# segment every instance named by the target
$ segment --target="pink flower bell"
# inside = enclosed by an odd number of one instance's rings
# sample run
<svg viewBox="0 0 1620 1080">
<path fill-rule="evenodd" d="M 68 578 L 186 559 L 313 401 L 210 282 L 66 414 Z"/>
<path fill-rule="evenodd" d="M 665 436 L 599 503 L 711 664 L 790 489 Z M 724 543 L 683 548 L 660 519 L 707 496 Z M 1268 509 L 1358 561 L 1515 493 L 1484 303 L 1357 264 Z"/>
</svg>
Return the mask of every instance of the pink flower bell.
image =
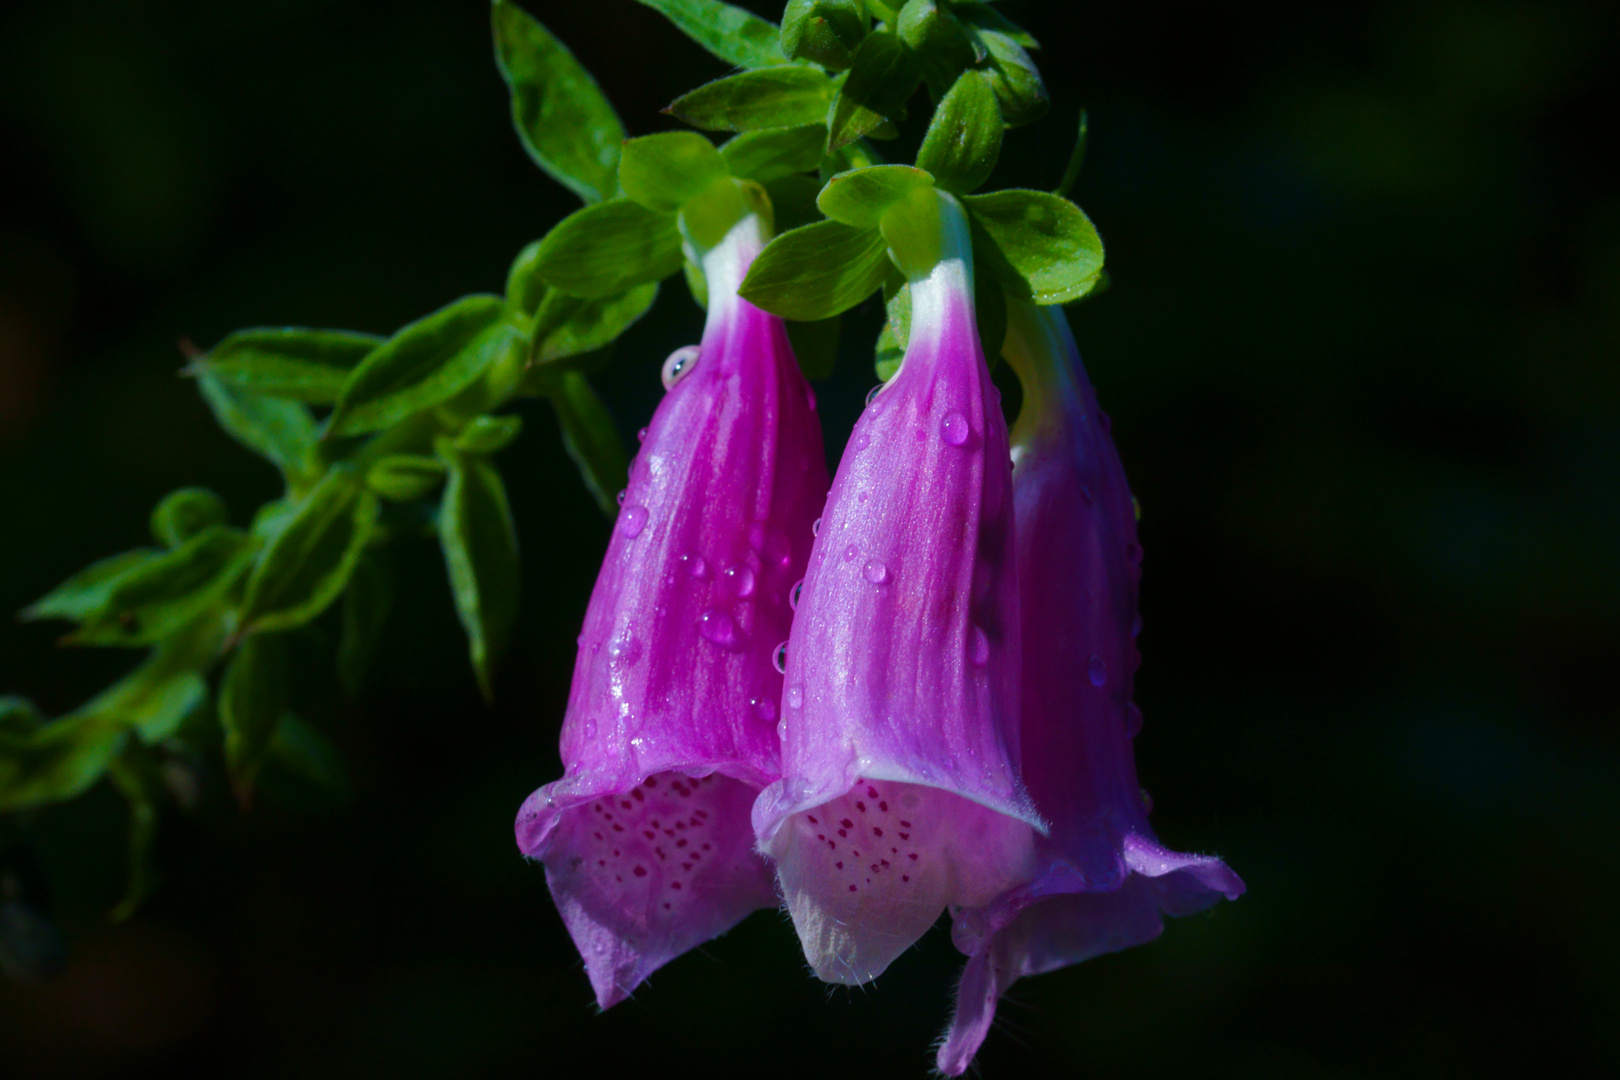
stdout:
<svg viewBox="0 0 1620 1080">
<path fill-rule="evenodd" d="M 1148 823 L 1144 796 L 1137 782 L 1131 741 L 1142 720 L 1130 697 L 1136 665 L 1137 593 L 1141 559 L 1133 502 L 1121 464 L 1061 309 L 1010 303 L 1005 355 L 1023 382 L 1025 403 L 1013 430 L 1016 553 L 1021 574 L 1023 777 L 1052 832 L 1036 841 L 1040 874 L 985 906 L 954 913 L 953 939 L 969 958 L 959 989 L 955 1017 L 938 1056 L 938 1068 L 948 1076 L 964 1073 L 989 1029 L 999 998 L 1013 981 L 1145 942 L 1162 931 L 1163 915 L 1185 915 L 1244 893 L 1244 883 L 1217 858 L 1177 853 L 1161 846 Z"/>
<path fill-rule="evenodd" d="M 535 792 L 520 809 L 515 830 L 521 851 L 545 862 L 548 886 L 584 962 L 600 1007 L 613 1006 L 662 964 L 777 902 L 769 866 L 756 852 L 748 813 L 758 790 L 779 778 L 778 714 L 783 679 L 772 660 L 791 623 L 790 592 L 808 560 L 812 523 L 824 500 L 828 480 L 814 398 L 795 361 L 781 321 L 737 297 L 737 287 L 766 238 L 758 215 L 748 214 L 702 257 L 710 301 L 701 347 L 674 353 L 663 372 L 668 391 L 647 429 L 584 621 L 561 739 L 565 777 Z"/>
<path fill-rule="evenodd" d="M 783 779 L 765 790 L 753 809 L 761 849 L 776 860 L 782 892 L 807 958 L 820 979 L 849 985 L 871 980 L 926 931 L 948 905 L 980 905 L 1034 874 L 1034 838 L 1041 825 L 1017 772 L 1018 624 L 1011 544 L 1011 487 L 1006 429 L 975 330 L 971 255 L 965 218 L 954 198 L 927 188 L 915 196 L 927 257 L 909 273 L 912 313 L 905 361 L 856 422 L 826 504 L 785 653 Z"/>
</svg>

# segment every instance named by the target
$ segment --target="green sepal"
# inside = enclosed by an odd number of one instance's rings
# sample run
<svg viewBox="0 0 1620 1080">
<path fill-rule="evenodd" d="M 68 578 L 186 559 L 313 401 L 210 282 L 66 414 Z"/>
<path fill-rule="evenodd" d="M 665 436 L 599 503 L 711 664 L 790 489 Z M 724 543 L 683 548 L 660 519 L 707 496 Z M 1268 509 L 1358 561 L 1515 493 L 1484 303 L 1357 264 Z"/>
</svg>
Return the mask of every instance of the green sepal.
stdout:
<svg viewBox="0 0 1620 1080">
<path fill-rule="evenodd" d="M 501 319 L 504 308 L 500 297 L 480 293 L 460 299 L 404 327 L 367 357 L 349 376 L 327 426 L 327 437 L 361 435 L 391 427 L 412 415 L 448 401 L 478 381 L 488 368 L 518 343 L 518 333 Z"/>
<path fill-rule="evenodd" d="M 978 45 L 952 13 L 935 0 L 906 0 L 894 25 L 898 36 L 916 56 L 923 74 L 936 98 L 952 85 L 960 72 L 980 59 Z"/>
<path fill-rule="evenodd" d="M 387 545 L 373 545 L 368 547 L 357 564 L 343 595 L 341 630 L 336 657 L 337 672 L 340 684 L 351 699 L 356 697 L 374 658 L 392 607 L 395 579 L 392 555 Z"/>
<path fill-rule="evenodd" d="M 48 618 L 82 621 L 105 609 L 111 601 L 112 592 L 124 578 L 162 555 L 159 550 L 147 548 L 128 551 L 100 560 L 74 575 L 23 611 L 20 616 L 25 622 Z"/>
<path fill-rule="evenodd" d="M 689 292 L 695 304 L 701 309 L 707 310 L 708 296 L 706 278 L 701 266 L 688 259 L 683 262 L 683 276 L 688 287 Z"/>
<path fill-rule="evenodd" d="M 604 514 L 611 518 L 617 511 L 616 494 L 626 486 L 628 461 L 621 436 L 606 407 L 583 374 L 575 371 L 564 371 L 547 387 L 546 395 L 556 411 L 565 449 L 579 470 L 582 480 Z"/>
<path fill-rule="evenodd" d="M 894 33 L 878 32 L 866 37 L 856 51 L 851 67 L 840 88 L 827 117 L 829 153 L 877 129 L 887 120 L 905 118 L 905 104 L 921 79 L 921 70 L 915 56 Z"/>
<path fill-rule="evenodd" d="M 153 645 L 167 638 L 221 599 L 253 560 L 254 547 L 245 531 L 218 525 L 208 527 L 176 548 L 122 576 L 106 595 L 105 605 L 84 615 L 80 628 L 65 639 L 70 644 L 117 646 Z"/>
<path fill-rule="evenodd" d="M 824 126 L 818 123 L 794 127 L 768 128 L 738 134 L 720 147 L 719 151 L 732 175 L 762 183 L 767 183 L 794 174 L 805 173 L 817 168 L 822 158 L 826 135 Z"/>
<path fill-rule="evenodd" d="M 720 59 L 733 66 L 759 68 L 787 63 L 778 41 L 778 31 L 775 25 L 741 8 L 713 0 L 638 0 L 643 4 L 658 11 L 692 40 Z"/>
<path fill-rule="evenodd" d="M 286 643 L 282 634 L 258 633 L 247 638 L 238 645 L 223 678 L 218 699 L 218 714 L 224 733 L 224 754 L 233 789 L 239 801 L 246 804 L 250 799 L 255 779 L 266 758 L 277 728 L 287 710 L 287 668 Z"/>
<path fill-rule="evenodd" d="M 1014 35 L 996 27 L 993 20 L 977 18 L 974 13 L 959 11 L 974 40 L 988 55 L 992 86 L 997 97 L 1005 124 L 1009 127 L 1018 127 L 1039 119 L 1050 110 L 1050 98 L 1037 68 L 1025 48 Z"/>
<path fill-rule="evenodd" d="M 536 260 L 536 271 L 550 287 L 575 296 L 599 299 L 620 295 L 637 286 L 662 280 L 680 270 L 682 255 L 675 214 L 650 210 L 626 197 L 587 207 L 562 220 L 542 239 Z"/>
<path fill-rule="evenodd" d="M 1104 262 L 1104 247 L 1093 225 L 1079 208 L 1067 200 L 1047 192 L 1011 189 L 963 198 L 974 229 L 974 249 L 979 263 L 991 271 L 1011 297 L 1041 304 L 1066 303 L 1081 298 L 1097 286 Z"/>
<path fill-rule="evenodd" d="M 738 222 L 751 215 L 759 218 L 767 235 L 775 231 L 772 203 L 763 185 L 734 177 L 726 176 L 716 180 L 686 203 L 678 216 L 678 227 L 684 243 L 684 251 L 700 259 L 703 254 L 719 244 Z"/>
<path fill-rule="evenodd" d="M 1083 108 L 1079 115 L 1077 137 L 1062 178 L 1054 193 L 1062 198 L 1068 196 L 1077 180 L 1083 165 L 1087 146 L 1088 126 L 1088 114 Z"/>
<path fill-rule="evenodd" d="M 549 288 L 538 272 L 540 250 L 543 238 L 531 242 L 521 249 L 510 265 L 505 283 L 505 301 L 509 316 L 515 321 L 532 320 L 547 294 Z"/>
<path fill-rule="evenodd" d="M 995 93 L 984 72 L 971 69 L 963 71 L 937 106 L 917 155 L 917 166 L 932 174 L 938 187 L 958 195 L 973 191 L 987 180 L 997 161 L 1002 144 L 1004 125 Z"/>
<path fill-rule="evenodd" d="M 516 619 L 520 589 L 517 538 L 502 480 L 497 470 L 482 456 L 459 454 L 447 440 L 440 440 L 439 451 L 450 466 L 450 477 L 439 513 L 438 531 L 459 618 L 467 634 L 471 659 L 481 692 L 487 701 L 493 697 L 492 672 L 507 644 Z"/>
<path fill-rule="evenodd" d="M 783 14 L 780 35 L 781 50 L 788 58 L 812 61 L 830 70 L 843 70 L 849 66 L 855 50 L 869 31 L 869 20 L 860 0 L 789 0 Z"/>
<path fill-rule="evenodd" d="M 834 84 L 823 72 L 811 67 L 790 65 L 739 73 L 709 82 L 676 99 L 664 111 L 695 127 L 704 129 L 743 132 L 755 130 L 821 124 L 826 120 Z"/>
<path fill-rule="evenodd" d="M 334 403 L 351 370 L 385 339 L 367 333 L 299 328 L 254 328 L 231 333 L 206 354 L 198 357 L 185 369 L 185 374 L 207 374 L 222 382 L 242 390 L 319 405 Z"/>
<path fill-rule="evenodd" d="M 530 156 L 543 170 L 588 203 L 610 198 L 616 193 L 618 157 L 625 130 L 595 81 L 565 46 L 538 21 L 507 0 L 494 0 L 491 10 L 497 65 L 511 92 L 511 111 L 516 132 Z"/>
<path fill-rule="evenodd" d="M 317 426 L 308 408 L 301 403 L 267 396 L 231 385 L 209 375 L 199 375 L 196 383 L 220 426 L 234 439 L 276 465 L 290 481 L 302 482 L 310 476 L 310 451 L 318 436 Z"/>
<path fill-rule="evenodd" d="M 441 484 L 446 476 L 446 467 L 437 458 L 416 454 L 398 454 L 379 457 L 366 472 L 365 486 L 384 499 L 395 502 L 407 502 L 423 497 Z"/>
<path fill-rule="evenodd" d="M 649 209 L 669 213 L 676 212 L 692 197 L 700 192 L 714 180 L 728 173 L 727 162 L 709 139 L 695 132 L 671 131 L 628 140 L 624 143 L 619 165 L 619 178 L 626 197 Z"/>
<path fill-rule="evenodd" d="M 841 317 L 835 316 L 830 318 L 806 322 L 787 320 L 784 324 L 794 353 L 803 374 L 807 379 L 823 379 L 831 376 L 835 370 L 840 336 Z"/>
<path fill-rule="evenodd" d="M 499 416 L 483 415 L 472 419 L 455 438 L 454 445 L 458 451 L 469 454 L 490 455 L 502 450 L 518 437 L 522 429 L 522 417 L 508 414 Z"/>
<path fill-rule="evenodd" d="M 933 187 L 934 177 L 924 169 L 903 165 L 880 165 L 838 174 L 824 186 L 817 198 L 817 206 L 827 218 L 858 228 L 866 229 L 878 227 L 889 207 L 915 189 Z"/>
<path fill-rule="evenodd" d="M 172 492 L 161 500 L 153 510 L 150 520 L 150 530 L 155 540 L 172 550 L 210 526 L 223 524 L 227 517 L 227 510 L 222 500 L 212 492 L 199 487 L 187 487 Z"/>
<path fill-rule="evenodd" d="M 789 320 L 810 321 L 833 317 L 851 308 L 881 286 L 888 269 L 887 243 L 878 228 L 858 228 L 835 221 L 821 221 L 783 233 L 770 242 L 754 261 L 739 290 L 741 296 L 760 307 Z"/>
<path fill-rule="evenodd" d="M 260 554 L 247 587 L 240 617 L 240 633 L 253 633 L 301 626 L 315 618 L 342 593 L 360 558 L 378 516 L 379 504 L 376 495 L 362 489 L 351 469 L 336 465 L 305 497 L 290 516 L 284 517 Z"/>
</svg>

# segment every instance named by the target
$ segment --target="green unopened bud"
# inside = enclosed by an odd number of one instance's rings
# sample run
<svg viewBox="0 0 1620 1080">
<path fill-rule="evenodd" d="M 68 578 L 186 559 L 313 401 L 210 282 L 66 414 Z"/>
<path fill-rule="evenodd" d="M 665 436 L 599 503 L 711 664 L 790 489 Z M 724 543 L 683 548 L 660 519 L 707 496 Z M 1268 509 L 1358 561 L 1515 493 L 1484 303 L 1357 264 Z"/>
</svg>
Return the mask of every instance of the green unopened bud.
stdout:
<svg viewBox="0 0 1620 1080">
<path fill-rule="evenodd" d="M 154 539 L 168 547 L 175 548 L 210 526 L 224 523 L 227 515 L 224 503 L 212 492 L 198 487 L 188 487 L 170 493 L 155 507 L 150 520 L 150 528 Z"/>
<path fill-rule="evenodd" d="M 782 50 L 789 58 L 809 60 L 833 71 L 849 68 L 854 50 L 868 33 L 869 25 L 866 13 L 859 0 L 790 0 L 783 14 L 780 36 Z"/>
</svg>

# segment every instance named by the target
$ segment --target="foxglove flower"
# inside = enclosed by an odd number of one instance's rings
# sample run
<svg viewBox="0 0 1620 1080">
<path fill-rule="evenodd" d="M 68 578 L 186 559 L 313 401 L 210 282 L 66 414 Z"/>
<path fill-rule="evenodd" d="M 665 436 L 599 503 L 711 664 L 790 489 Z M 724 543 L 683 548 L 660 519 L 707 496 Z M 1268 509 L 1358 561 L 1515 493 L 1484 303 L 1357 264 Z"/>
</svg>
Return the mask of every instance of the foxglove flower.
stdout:
<svg viewBox="0 0 1620 1080">
<path fill-rule="evenodd" d="M 758 790 L 780 776 L 777 724 L 782 678 L 771 659 L 791 620 L 789 593 L 808 559 L 812 526 L 828 485 L 814 396 L 800 373 L 780 320 L 737 297 L 737 287 L 766 239 L 759 218 L 751 213 L 702 257 L 710 303 L 701 347 L 676 351 L 664 368 L 666 394 L 646 431 L 584 622 L 561 739 L 565 776 L 531 795 L 517 817 L 519 849 L 545 863 L 549 888 L 587 969 L 599 1006 L 609 1008 L 668 960 L 732 927 L 752 910 L 777 906 L 769 866 L 755 851 L 749 811 Z"/>
<path fill-rule="evenodd" d="M 856 422 L 829 495 L 785 653 L 783 779 L 763 792 L 753 811 L 762 849 L 776 861 L 783 895 L 810 964 L 822 980 L 853 985 L 874 978 L 933 924 L 946 906 L 982 904 L 1033 873 L 1033 838 L 1040 823 L 1017 775 L 1018 621 L 1010 535 L 1012 511 L 1007 433 L 975 329 L 971 256 L 965 218 L 954 198 L 928 190 L 939 258 L 910 273 L 911 332 L 902 366 Z"/>
<path fill-rule="evenodd" d="M 1217 858 L 1177 853 L 1161 846 L 1148 823 L 1145 797 L 1137 783 L 1131 741 L 1142 720 L 1131 699 L 1136 664 L 1137 596 L 1141 557 L 1132 497 L 1118 456 L 1061 309 L 1012 304 L 1004 353 L 1024 384 L 1024 405 L 1013 430 L 1016 557 L 1020 568 L 1023 666 L 1021 741 L 1025 782 L 1052 831 L 1037 841 L 1040 875 L 981 908 L 954 913 L 953 939 L 970 958 L 960 984 L 954 1020 L 937 1058 L 940 1071 L 955 1076 L 965 1071 L 987 1032 L 1000 996 L 1014 980 L 1149 941 L 1162 931 L 1163 915 L 1185 915 L 1243 894 L 1245 884 Z"/>
</svg>

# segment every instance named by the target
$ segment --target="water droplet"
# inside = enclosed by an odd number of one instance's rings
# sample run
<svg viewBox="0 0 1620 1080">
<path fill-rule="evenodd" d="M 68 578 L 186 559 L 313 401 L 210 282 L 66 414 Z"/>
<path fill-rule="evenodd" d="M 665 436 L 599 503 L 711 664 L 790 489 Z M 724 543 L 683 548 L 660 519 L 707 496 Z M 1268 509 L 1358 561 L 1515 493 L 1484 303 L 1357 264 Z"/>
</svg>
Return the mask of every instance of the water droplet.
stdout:
<svg viewBox="0 0 1620 1080">
<path fill-rule="evenodd" d="M 795 709 L 802 707 L 804 695 L 803 687 L 799 685 L 795 685 L 787 690 L 786 695 L 786 701 L 789 707 Z"/>
<path fill-rule="evenodd" d="M 1143 561 L 1143 552 L 1141 546 L 1134 542 L 1129 542 L 1126 547 L 1126 553 L 1131 562 L 1138 565 Z"/>
<path fill-rule="evenodd" d="M 727 649 L 736 650 L 742 647 L 742 639 L 735 621 L 729 614 L 715 609 L 710 609 L 702 613 L 699 618 L 699 634 L 710 642 Z"/>
<path fill-rule="evenodd" d="M 785 639 L 776 648 L 773 653 L 772 659 L 773 665 L 778 673 L 785 673 L 787 658 L 787 651 L 788 643 Z"/>
<path fill-rule="evenodd" d="M 709 568 L 707 562 L 701 555 L 689 552 L 680 556 L 680 561 L 685 565 L 690 576 L 699 580 L 706 580 L 709 576 Z"/>
<path fill-rule="evenodd" d="M 812 536 L 814 537 L 819 535 L 819 530 L 821 526 L 822 520 L 819 517 L 812 522 Z"/>
<path fill-rule="evenodd" d="M 969 659 L 976 665 L 984 666 L 988 662 L 990 651 L 989 641 L 986 633 L 980 626 L 973 626 L 971 634 L 969 652 Z"/>
<path fill-rule="evenodd" d="M 845 550 L 843 554 L 844 561 L 852 561 L 858 557 L 859 553 L 859 549 L 856 544 L 851 544 Z"/>
<path fill-rule="evenodd" d="M 662 368 L 662 382 L 667 390 L 672 389 L 676 383 L 694 368 L 699 357 L 700 347 L 696 345 L 689 345 L 677 349 L 669 355 Z"/>
<path fill-rule="evenodd" d="M 764 698 L 751 699 L 751 706 L 758 717 L 765 721 L 775 720 L 777 712 L 776 705 L 768 699 Z"/>
<path fill-rule="evenodd" d="M 787 733 L 787 724 L 785 718 L 777 724 L 776 730 L 779 740 L 785 740 Z"/>
<path fill-rule="evenodd" d="M 1143 625 L 1142 618 L 1139 612 L 1133 616 L 1133 620 L 1131 632 L 1133 637 L 1139 636 L 1142 631 Z"/>
<path fill-rule="evenodd" d="M 871 389 L 866 397 L 866 405 L 875 413 L 881 411 L 882 405 L 877 403 L 877 399 L 886 384 L 879 384 Z"/>
<path fill-rule="evenodd" d="M 946 415 L 941 422 L 941 435 L 945 442 L 954 446 L 962 446 L 967 442 L 971 434 L 969 423 L 966 417 L 959 411 L 953 410 Z"/>
<path fill-rule="evenodd" d="M 755 574 L 748 566 L 738 565 L 725 570 L 725 576 L 731 584 L 737 596 L 741 598 L 750 596 L 754 592 L 755 584 Z"/>
<path fill-rule="evenodd" d="M 616 496 L 616 501 L 618 505 L 623 506 L 627 496 L 627 489 L 621 489 Z"/>
<path fill-rule="evenodd" d="M 585 739 L 589 740 L 595 737 L 597 729 L 597 725 L 594 719 L 588 718 L 583 722 L 582 733 Z"/>
<path fill-rule="evenodd" d="M 613 640 L 608 644 L 608 654 L 611 661 L 623 666 L 633 665 L 640 657 L 642 649 L 639 642 L 633 637 L 627 635 Z"/>
<path fill-rule="evenodd" d="M 638 442 L 644 442 L 647 437 L 649 430 L 648 428 L 644 426 L 637 431 L 637 438 Z"/>
<path fill-rule="evenodd" d="M 870 436 L 863 431 L 854 441 L 851 447 L 852 452 L 858 453 L 867 448 L 870 444 Z"/>
<path fill-rule="evenodd" d="M 624 508 L 620 517 L 620 529 L 627 538 L 633 539 L 640 535 L 648 521 L 648 512 L 645 507 L 638 505 L 631 505 Z"/>
<path fill-rule="evenodd" d="M 789 597 L 790 609 L 796 610 L 798 606 L 805 580 L 801 578 L 792 586 Z"/>
<path fill-rule="evenodd" d="M 1106 684 L 1108 674 L 1106 662 L 1100 656 L 1094 655 L 1089 660 L 1087 672 L 1089 680 L 1094 687 L 1101 688 Z"/>
<path fill-rule="evenodd" d="M 1081 494 L 1084 502 L 1087 506 L 1094 504 L 1094 496 L 1089 486 L 1081 486 Z"/>
<path fill-rule="evenodd" d="M 865 564 L 864 575 L 867 581 L 875 585 L 884 584 L 888 579 L 888 569 L 883 562 L 876 560 L 870 560 Z"/>
</svg>

